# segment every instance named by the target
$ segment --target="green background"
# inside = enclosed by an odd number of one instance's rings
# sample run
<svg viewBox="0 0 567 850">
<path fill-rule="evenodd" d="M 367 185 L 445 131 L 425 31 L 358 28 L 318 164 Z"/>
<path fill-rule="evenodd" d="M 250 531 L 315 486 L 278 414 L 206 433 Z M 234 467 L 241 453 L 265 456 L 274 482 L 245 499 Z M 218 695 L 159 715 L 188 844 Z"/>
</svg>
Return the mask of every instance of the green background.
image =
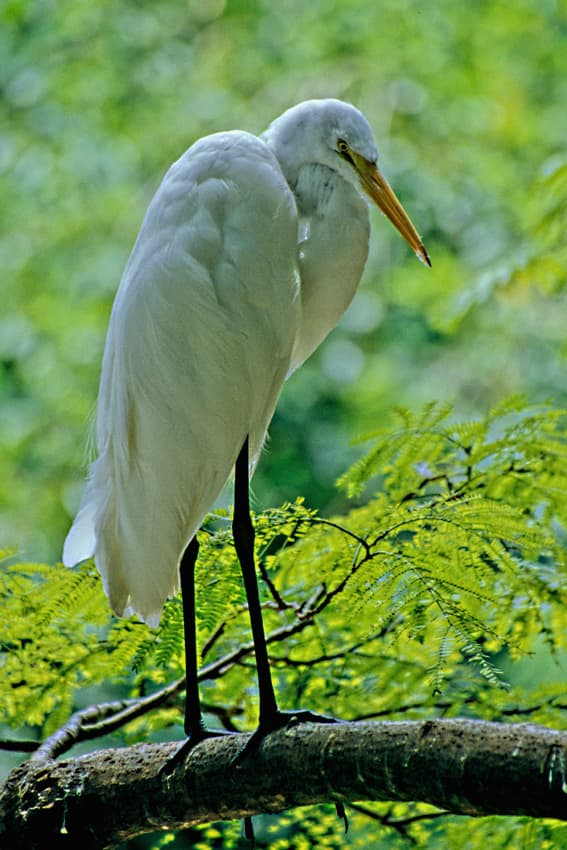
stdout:
<svg viewBox="0 0 567 850">
<path fill-rule="evenodd" d="M 338 508 L 332 482 L 355 454 L 351 438 L 386 421 L 393 406 L 446 398 L 464 413 L 481 412 L 511 391 L 525 391 L 529 399 L 565 403 L 565 275 L 563 231 L 539 233 L 551 196 L 545 180 L 565 158 L 567 83 L 566 4 L 558 2 L 324 2 L 115 2 L 4 2 L 0 16 L 2 119 L 0 134 L 0 266 L 3 272 L 0 323 L 0 540 L 28 558 L 56 559 L 80 495 L 86 460 L 86 437 L 95 402 L 102 349 L 112 298 L 147 204 L 167 167 L 196 137 L 235 126 L 258 133 L 287 106 L 309 97 L 334 96 L 355 102 L 368 117 L 378 139 L 381 166 L 420 230 L 434 265 L 430 272 L 419 264 L 387 221 L 374 211 L 370 259 L 356 301 L 327 343 L 286 386 L 271 430 L 272 438 L 253 485 L 259 508 L 303 493 L 313 507 Z M 552 249 L 532 272 L 534 252 L 541 258 L 543 238 Z M 565 224 L 565 194 L 557 201 Z"/>
<path fill-rule="evenodd" d="M 334 96 L 352 101 L 365 113 L 375 131 L 383 170 L 423 236 L 434 267 L 423 269 L 387 221 L 374 210 L 370 257 L 357 298 L 334 333 L 285 388 L 271 428 L 271 438 L 253 484 L 258 509 L 304 494 L 307 504 L 328 513 L 341 510 L 345 501 L 333 481 L 360 452 L 352 438 L 388 423 L 397 404 L 416 409 L 430 400 L 450 401 L 462 416 L 479 415 L 512 392 L 524 392 L 529 401 L 565 406 L 567 223 L 567 5 L 559 0 L 354 2 L 234 2 L 38 0 L 0 5 L 0 546 L 17 546 L 23 559 L 57 560 L 83 486 L 88 426 L 94 409 L 104 339 L 113 296 L 146 207 L 167 167 L 200 135 L 235 127 L 258 132 L 289 105 L 310 97 Z M 487 847 L 500 846 L 486 821 Z"/>
</svg>

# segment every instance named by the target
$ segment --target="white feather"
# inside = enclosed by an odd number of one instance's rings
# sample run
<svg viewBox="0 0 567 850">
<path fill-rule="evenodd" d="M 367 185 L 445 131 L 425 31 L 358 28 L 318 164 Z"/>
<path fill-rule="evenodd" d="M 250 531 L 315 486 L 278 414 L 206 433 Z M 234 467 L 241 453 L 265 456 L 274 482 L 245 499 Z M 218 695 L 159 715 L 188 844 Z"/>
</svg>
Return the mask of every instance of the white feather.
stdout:
<svg viewBox="0 0 567 850">
<path fill-rule="evenodd" d="M 64 548 L 64 563 L 71 565 L 93 554 L 113 610 L 120 615 L 135 611 L 150 625 L 157 625 L 165 599 L 177 591 L 180 557 L 228 478 L 248 434 L 253 471 L 285 377 L 305 360 L 334 326 L 354 295 L 368 253 L 368 210 L 360 195 L 360 176 L 353 161 L 340 157 L 336 140 L 345 139 L 367 167 L 374 168 L 376 151 L 370 128 L 360 112 L 348 104 L 330 100 L 305 102 L 285 113 L 259 138 L 243 132 L 219 133 L 197 142 L 171 167 L 150 204 L 115 298 L 105 347 L 97 413 L 97 460 L 92 464 L 85 494 Z"/>
<path fill-rule="evenodd" d="M 98 460 L 93 464 L 85 496 L 64 549 L 64 563 L 71 564 L 94 554 L 113 610 L 120 615 L 132 608 L 148 622 L 156 624 L 165 599 L 177 590 L 179 558 L 227 480 L 246 435 L 250 434 L 251 456 L 257 459 L 289 361 L 299 322 L 300 307 L 296 263 L 297 224 L 294 199 L 269 150 L 255 136 L 227 132 L 197 143 L 171 168 L 150 205 L 114 302 L 104 357 L 97 420 Z"/>
</svg>

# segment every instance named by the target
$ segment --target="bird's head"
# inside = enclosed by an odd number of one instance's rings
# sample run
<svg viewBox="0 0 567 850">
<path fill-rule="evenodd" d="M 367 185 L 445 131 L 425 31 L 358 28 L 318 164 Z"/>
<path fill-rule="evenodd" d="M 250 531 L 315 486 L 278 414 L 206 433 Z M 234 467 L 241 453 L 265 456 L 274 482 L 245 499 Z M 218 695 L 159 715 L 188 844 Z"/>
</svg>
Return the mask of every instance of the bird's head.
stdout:
<svg viewBox="0 0 567 850">
<path fill-rule="evenodd" d="M 427 252 L 413 224 L 385 178 L 377 167 L 378 154 L 371 128 L 363 114 L 351 104 L 334 99 L 322 99 L 305 101 L 291 108 L 274 120 L 262 136 L 277 158 L 288 182 L 293 186 L 302 167 L 311 163 L 326 165 L 368 196 L 390 220 L 424 264 L 431 265 Z"/>
</svg>

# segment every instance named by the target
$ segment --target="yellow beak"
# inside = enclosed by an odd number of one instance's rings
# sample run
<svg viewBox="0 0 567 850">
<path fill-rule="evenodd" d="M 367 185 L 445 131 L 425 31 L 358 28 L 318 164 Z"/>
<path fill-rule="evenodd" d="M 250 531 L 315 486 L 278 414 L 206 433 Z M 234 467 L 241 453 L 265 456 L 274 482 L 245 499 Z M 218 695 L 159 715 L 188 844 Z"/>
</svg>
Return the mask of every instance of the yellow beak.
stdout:
<svg viewBox="0 0 567 850">
<path fill-rule="evenodd" d="M 350 150 L 350 156 L 360 177 L 362 188 L 370 198 L 389 219 L 413 250 L 420 261 L 426 265 L 431 267 L 431 262 L 419 235 L 409 217 L 387 181 L 373 162 L 368 161 L 363 157 Z"/>
</svg>

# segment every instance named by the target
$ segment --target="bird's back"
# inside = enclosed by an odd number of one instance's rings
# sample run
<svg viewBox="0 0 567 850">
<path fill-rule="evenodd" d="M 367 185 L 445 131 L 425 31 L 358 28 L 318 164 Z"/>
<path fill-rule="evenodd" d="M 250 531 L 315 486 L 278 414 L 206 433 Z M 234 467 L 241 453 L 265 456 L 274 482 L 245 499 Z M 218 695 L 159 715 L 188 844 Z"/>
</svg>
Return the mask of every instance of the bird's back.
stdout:
<svg viewBox="0 0 567 850">
<path fill-rule="evenodd" d="M 224 485 L 247 434 L 255 463 L 288 367 L 300 319 L 299 283 L 297 273 L 297 217 L 294 199 L 272 154 L 263 142 L 246 133 L 234 132 L 210 136 L 193 145 L 170 169 L 149 206 L 115 300 L 105 348 L 97 414 L 98 458 L 93 465 L 83 502 L 65 545 L 64 561 L 72 564 L 94 554 L 113 608 L 119 615 L 134 609 L 149 623 L 157 623 L 164 600 L 177 589 L 179 558 Z"/>
</svg>

